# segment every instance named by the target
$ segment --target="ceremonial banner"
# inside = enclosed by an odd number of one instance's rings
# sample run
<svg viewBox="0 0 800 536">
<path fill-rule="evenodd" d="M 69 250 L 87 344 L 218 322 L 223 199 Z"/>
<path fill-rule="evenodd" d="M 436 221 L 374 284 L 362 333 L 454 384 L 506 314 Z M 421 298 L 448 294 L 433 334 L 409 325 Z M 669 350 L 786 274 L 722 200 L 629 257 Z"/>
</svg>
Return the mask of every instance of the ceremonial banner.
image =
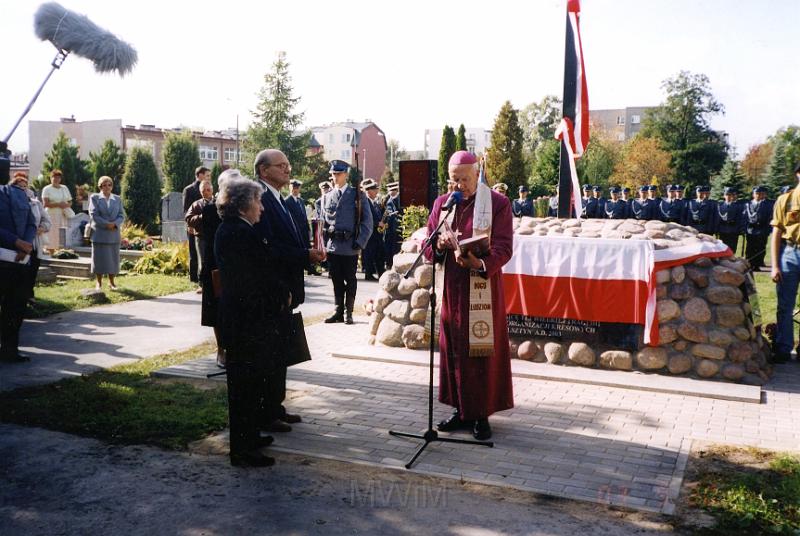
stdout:
<svg viewBox="0 0 800 536">
<path fill-rule="evenodd" d="M 583 334 L 607 330 L 609 334 L 617 330 L 618 337 L 629 347 L 631 332 L 623 330 L 621 324 L 644 326 L 644 343 L 654 346 L 658 344 L 655 273 L 659 270 L 690 262 L 700 257 L 728 256 L 732 251 L 721 242 L 704 242 L 656 251 L 651 240 L 639 240 L 525 236 L 515 235 L 513 256 L 504 268 L 504 285 L 510 336 L 514 335 L 560 333 L 567 339 L 571 333 Z M 611 342 L 600 338 L 598 342 Z"/>
</svg>

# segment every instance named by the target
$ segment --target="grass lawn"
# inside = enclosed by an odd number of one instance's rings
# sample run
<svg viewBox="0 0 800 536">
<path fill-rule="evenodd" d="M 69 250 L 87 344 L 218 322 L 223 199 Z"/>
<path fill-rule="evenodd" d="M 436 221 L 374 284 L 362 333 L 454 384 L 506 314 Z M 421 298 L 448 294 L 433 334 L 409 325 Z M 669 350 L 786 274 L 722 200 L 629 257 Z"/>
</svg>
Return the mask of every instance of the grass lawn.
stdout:
<svg viewBox="0 0 800 536">
<path fill-rule="evenodd" d="M 800 531 L 800 456 L 749 448 L 714 447 L 700 452 L 696 462 L 697 468 L 688 478 L 692 481 L 689 499 L 692 507 L 705 510 L 712 514 L 716 522 L 714 526 L 700 529 L 694 534 L 728 536 L 740 535 L 749 536 L 772 534 L 797 535 Z"/>
<path fill-rule="evenodd" d="M 185 291 L 191 290 L 197 286 L 190 282 L 187 276 L 179 276 L 156 274 L 137 275 L 133 274 L 115 277 L 118 291 L 111 291 L 108 287 L 108 281 L 104 277 L 103 288 L 109 303 L 118 303 L 153 298 Z M 93 303 L 81 296 L 81 290 L 94 288 L 94 280 L 70 280 L 59 281 L 51 285 L 37 285 L 34 290 L 36 306 L 28 308 L 27 317 L 32 318 L 38 318 L 61 312 L 93 306 Z"/>
<path fill-rule="evenodd" d="M 121 444 L 148 444 L 170 449 L 183 449 L 191 442 L 227 427 L 226 389 L 223 385 L 210 389 L 201 389 L 188 384 L 151 378 L 150 373 L 154 370 L 210 354 L 215 351 L 215 344 L 210 341 L 183 352 L 160 355 L 84 376 L 65 379 L 53 384 L 20 389 L 0 394 L 0 421 L 44 428 Z"/>
</svg>

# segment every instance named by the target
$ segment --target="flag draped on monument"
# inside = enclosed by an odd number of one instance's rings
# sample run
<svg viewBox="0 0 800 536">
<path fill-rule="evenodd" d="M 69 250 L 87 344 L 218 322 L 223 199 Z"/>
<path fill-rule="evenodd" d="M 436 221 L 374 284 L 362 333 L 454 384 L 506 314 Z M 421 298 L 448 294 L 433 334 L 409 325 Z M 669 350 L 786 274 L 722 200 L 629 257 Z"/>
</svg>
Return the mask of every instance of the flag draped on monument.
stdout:
<svg viewBox="0 0 800 536">
<path fill-rule="evenodd" d="M 589 111 L 588 94 L 580 33 L 580 0 L 567 0 L 567 10 L 565 44 L 564 82 L 562 113 L 562 120 L 554 136 L 562 141 L 559 174 L 559 217 L 565 218 L 570 217 L 572 206 L 579 217 L 581 210 L 579 184 L 574 161 L 583 155 L 589 142 Z"/>
</svg>

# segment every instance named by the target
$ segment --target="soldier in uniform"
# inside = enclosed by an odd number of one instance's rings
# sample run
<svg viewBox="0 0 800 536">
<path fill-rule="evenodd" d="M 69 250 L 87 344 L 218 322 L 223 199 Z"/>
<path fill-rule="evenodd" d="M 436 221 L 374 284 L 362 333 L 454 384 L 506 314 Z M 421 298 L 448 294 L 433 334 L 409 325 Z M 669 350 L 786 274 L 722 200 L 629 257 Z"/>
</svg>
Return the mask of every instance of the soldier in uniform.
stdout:
<svg viewBox="0 0 800 536">
<path fill-rule="evenodd" d="M 343 322 L 347 324 L 354 324 L 352 316 L 357 286 L 356 272 L 359 254 L 367 244 L 373 228 L 372 213 L 369 200 L 365 194 L 347 183 L 349 164 L 341 160 L 332 160 L 330 170 L 334 184 L 333 190 L 324 197 L 322 206 L 327 256 L 330 275 L 333 283 L 336 309 L 333 315 L 325 319 L 325 323 Z"/>
<path fill-rule="evenodd" d="M 585 218 L 590 217 L 588 206 L 591 199 L 591 185 L 585 184 L 582 187 L 582 192 L 580 212 L 580 217 Z"/>
<path fill-rule="evenodd" d="M 647 198 L 647 202 L 649 206 L 649 219 L 658 219 L 659 213 L 658 207 L 661 201 L 661 199 L 658 193 L 658 186 L 650 184 L 652 185 L 648 185 Z"/>
<path fill-rule="evenodd" d="M 388 194 L 384 204 L 384 223 L 385 225 L 383 238 L 384 248 L 384 256 L 387 269 L 392 267 L 394 257 L 400 250 L 400 245 L 401 239 L 400 235 L 399 222 L 400 203 L 399 194 L 399 182 L 387 183 L 387 190 Z"/>
<path fill-rule="evenodd" d="M 687 201 L 684 197 L 684 192 L 685 188 L 683 184 L 679 184 L 674 185 L 677 187 L 676 194 L 676 199 L 681 200 L 686 205 Z"/>
<path fill-rule="evenodd" d="M 745 256 L 750 263 L 753 271 L 759 271 L 764 264 L 767 240 L 771 232 L 770 222 L 773 214 L 774 201 L 767 199 L 767 188 L 763 186 L 757 186 L 752 189 L 753 199 L 744 206 L 746 243 Z"/>
<path fill-rule="evenodd" d="M 684 200 L 677 198 L 677 185 L 667 185 L 668 197 L 661 200 L 658 206 L 658 211 L 657 215 L 660 220 L 665 222 L 680 223 L 684 221 L 685 215 L 684 216 L 685 208 Z"/>
<path fill-rule="evenodd" d="M 623 187 L 621 191 L 621 200 L 625 202 L 627 204 L 625 205 L 630 205 L 630 201 L 631 201 L 630 195 L 631 189 L 628 187 Z"/>
<path fill-rule="evenodd" d="M 380 204 L 377 196 L 378 192 L 378 185 L 373 179 L 369 178 L 361 181 L 361 188 L 366 194 L 369 201 L 369 206 L 372 211 L 373 229 L 372 233 L 365 247 L 362 252 L 361 261 L 362 266 L 365 276 L 365 281 L 375 281 L 384 272 L 383 263 L 383 252 L 382 235 L 379 229 L 383 214 L 383 210 Z"/>
<path fill-rule="evenodd" d="M 532 217 L 534 216 L 534 211 L 533 202 L 528 199 L 528 189 L 526 185 L 521 185 L 518 190 L 519 198 L 512 202 L 512 211 L 514 216 L 517 217 L 527 216 Z"/>
<path fill-rule="evenodd" d="M 636 199 L 632 199 L 629 206 L 629 216 L 637 220 L 650 220 L 650 210 L 647 195 L 649 187 L 645 184 L 639 188 L 639 197 Z"/>
<path fill-rule="evenodd" d="M 605 198 L 602 197 L 602 187 L 598 185 L 593 185 L 591 197 L 587 202 L 587 206 L 586 213 L 588 218 L 604 218 L 604 212 Z"/>
<path fill-rule="evenodd" d="M 742 205 L 737 199 L 738 191 L 733 187 L 725 187 L 723 192 L 724 200 L 718 204 L 718 223 L 717 230 L 719 239 L 729 247 L 735 255 L 736 252 L 739 236 L 743 234 L 745 228 L 744 211 Z"/>
<path fill-rule="evenodd" d="M 705 234 L 712 235 L 716 232 L 718 215 L 717 206 L 717 202 L 709 199 L 710 191 L 710 187 L 706 185 L 696 186 L 696 199 L 688 201 L 684 219 L 684 225 L 688 225 Z"/>
<path fill-rule="evenodd" d="M 603 217 L 607 219 L 624 219 L 628 218 L 628 204 L 620 198 L 621 189 L 615 186 L 610 188 L 611 199 L 605 201 L 603 209 Z"/>
</svg>

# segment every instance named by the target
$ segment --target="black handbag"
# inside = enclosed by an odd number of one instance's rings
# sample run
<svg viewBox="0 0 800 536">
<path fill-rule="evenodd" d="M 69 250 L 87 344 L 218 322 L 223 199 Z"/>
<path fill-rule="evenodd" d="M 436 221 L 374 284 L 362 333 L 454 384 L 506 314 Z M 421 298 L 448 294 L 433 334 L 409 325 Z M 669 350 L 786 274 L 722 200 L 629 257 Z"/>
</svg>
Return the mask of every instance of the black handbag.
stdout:
<svg viewBox="0 0 800 536">
<path fill-rule="evenodd" d="M 292 314 L 290 323 L 289 338 L 285 356 L 286 366 L 288 367 L 311 360 L 311 357 L 305 333 L 303 319 L 301 311 Z"/>
</svg>

